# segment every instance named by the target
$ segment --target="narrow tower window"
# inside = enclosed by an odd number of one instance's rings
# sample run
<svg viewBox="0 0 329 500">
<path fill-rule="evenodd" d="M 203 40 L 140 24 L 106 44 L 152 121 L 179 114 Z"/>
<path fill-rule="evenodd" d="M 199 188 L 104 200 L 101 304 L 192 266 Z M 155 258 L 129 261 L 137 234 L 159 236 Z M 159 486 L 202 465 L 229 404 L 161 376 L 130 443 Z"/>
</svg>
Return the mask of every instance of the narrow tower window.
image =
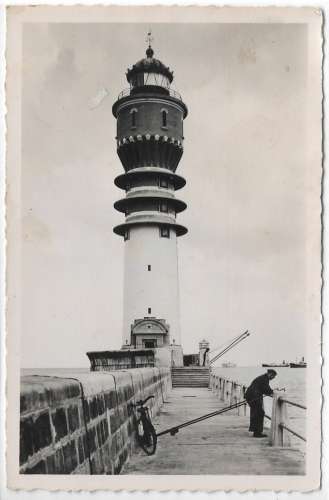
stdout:
<svg viewBox="0 0 329 500">
<path fill-rule="evenodd" d="M 168 205 L 167 201 L 160 201 L 160 212 L 164 212 L 167 213 L 168 211 Z"/>
<path fill-rule="evenodd" d="M 162 127 L 167 127 L 167 115 L 168 111 L 164 109 L 161 111 L 162 117 Z"/>
<path fill-rule="evenodd" d="M 160 235 L 161 237 L 170 238 L 170 232 L 169 227 L 164 226 L 160 228 Z"/>
<path fill-rule="evenodd" d="M 149 306 L 148 310 L 148 314 L 151 314 L 151 308 Z"/>
<path fill-rule="evenodd" d="M 124 241 L 129 240 L 130 238 L 130 233 L 129 229 L 127 229 L 124 234 Z"/>
<path fill-rule="evenodd" d="M 168 180 L 166 178 L 160 177 L 160 187 L 167 188 L 168 188 Z"/>
<path fill-rule="evenodd" d="M 130 111 L 131 117 L 131 127 L 134 128 L 136 127 L 136 122 L 137 110 L 138 109 L 134 108 Z"/>
<path fill-rule="evenodd" d="M 151 271 L 151 265 L 148 265 L 148 271 Z"/>
</svg>

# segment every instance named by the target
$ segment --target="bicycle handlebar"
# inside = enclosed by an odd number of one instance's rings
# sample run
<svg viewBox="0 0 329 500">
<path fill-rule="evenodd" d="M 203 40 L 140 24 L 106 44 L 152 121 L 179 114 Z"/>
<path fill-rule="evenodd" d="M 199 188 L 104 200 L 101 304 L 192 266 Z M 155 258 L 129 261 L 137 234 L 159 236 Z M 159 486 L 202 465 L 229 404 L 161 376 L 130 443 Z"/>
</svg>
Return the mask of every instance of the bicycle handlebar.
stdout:
<svg viewBox="0 0 329 500">
<path fill-rule="evenodd" d="M 154 398 L 154 395 L 152 395 L 148 397 L 144 400 L 145 401 L 141 400 L 137 401 L 136 404 L 136 405 L 141 406 L 143 406 L 149 399 Z"/>
</svg>

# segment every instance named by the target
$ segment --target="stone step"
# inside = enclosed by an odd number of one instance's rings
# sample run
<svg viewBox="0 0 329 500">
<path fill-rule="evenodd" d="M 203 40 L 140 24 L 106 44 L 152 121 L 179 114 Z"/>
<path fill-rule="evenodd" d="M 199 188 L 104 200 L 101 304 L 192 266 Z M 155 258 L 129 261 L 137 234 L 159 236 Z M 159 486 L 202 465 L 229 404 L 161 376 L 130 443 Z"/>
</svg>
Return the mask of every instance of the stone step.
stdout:
<svg viewBox="0 0 329 500">
<path fill-rule="evenodd" d="M 208 387 L 209 381 L 209 369 L 204 367 L 174 367 L 171 369 L 172 381 L 172 387 L 188 387 L 192 388 L 203 387 L 203 388 Z"/>
<path fill-rule="evenodd" d="M 208 383 L 203 383 L 199 382 L 201 383 L 190 384 L 192 383 L 184 383 L 186 384 L 181 383 L 173 384 L 172 387 L 175 388 L 208 388 Z"/>
<path fill-rule="evenodd" d="M 180 372 L 172 372 L 173 377 L 174 376 L 180 376 L 178 377 L 186 376 L 184 377 L 191 376 L 195 377 L 201 376 L 205 376 L 209 377 L 209 373 L 196 373 L 192 372 L 188 373 Z"/>
<path fill-rule="evenodd" d="M 209 376 L 209 372 L 182 372 L 173 371 L 171 372 L 173 375 L 182 376 Z"/>
<path fill-rule="evenodd" d="M 209 380 L 209 377 L 205 376 L 187 377 L 183 376 L 185 377 L 174 376 L 176 375 L 172 376 L 172 380 Z"/>
<path fill-rule="evenodd" d="M 208 376 L 204 376 L 200 377 L 201 376 L 191 377 L 180 377 L 176 375 L 174 375 L 173 377 L 172 375 L 172 380 L 209 380 L 209 378 Z"/>
<path fill-rule="evenodd" d="M 207 387 L 209 383 L 207 382 L 209 381 L 197 381 L 193 382 L 189 381 L 189 382 L 178 381 L 174 381 L 172 384 L 173 387 L 181 386 L 184 387 L 198 386 Z"/>
<path fill-rule="evenodd" d="M 172 366 L 171 371 L 177 371 L 185 372 L 189 371 L 200 372 L 202 371 L 209 372 L 209 368 L 205 367 L 173 367 Z"/>
<path fill-rule="evenodd" d="M 172 383 L 173 385 L 178 384 L 194 384 L 203 383 L 208 384 L 208 380 L 184 380 L 176 380 L 172 381 Z"/>
<path fill-rule="evenodd" d="M 193 379 L 189 378 L 187 379 L 173 378 L 172 381 L 176 382 L 190 382 L 188 381 L 195 382 L 201 381 L 205 382 L 208 382 L 209 379 L 207 378 L 195 378 Z"/>
<path fill-rule="evenodd" d="M 176 376 L 172 377 L 172 380 L 184 380 L 186 381 L 191 380 L 209 380 L 209 377 L 174 377 Z"/>
<path fill-rule="evenodd" d="M 209 374 L 209 370 L 179 370 L 175 369 L 170 371 L 173 373 L 182 374 L 192 373 L 197 375 L 198 374 Z"/>
</svg>

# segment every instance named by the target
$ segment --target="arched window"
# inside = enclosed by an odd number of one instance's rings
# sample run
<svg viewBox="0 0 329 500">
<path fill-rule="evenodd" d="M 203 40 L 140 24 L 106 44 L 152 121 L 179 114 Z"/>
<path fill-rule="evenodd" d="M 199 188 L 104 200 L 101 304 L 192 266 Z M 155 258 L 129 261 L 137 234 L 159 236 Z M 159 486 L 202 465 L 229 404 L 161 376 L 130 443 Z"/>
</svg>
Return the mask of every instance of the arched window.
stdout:
<svg viewBox="0 0 329 500">
<path fill-rule="evenodd" d="M 137 115 L 138 110 L 135 108 L 134 108 L 130 110 L 131 118 L 131 127 L 134 128 L 136 127 L 136 123 Z"/>
<path fill-rule="evenodd" d="M 164 109 L 161 110 L 162 122 L 162 127 L 167 127 L 167 117 L 168 111 Z"/>
</svg>

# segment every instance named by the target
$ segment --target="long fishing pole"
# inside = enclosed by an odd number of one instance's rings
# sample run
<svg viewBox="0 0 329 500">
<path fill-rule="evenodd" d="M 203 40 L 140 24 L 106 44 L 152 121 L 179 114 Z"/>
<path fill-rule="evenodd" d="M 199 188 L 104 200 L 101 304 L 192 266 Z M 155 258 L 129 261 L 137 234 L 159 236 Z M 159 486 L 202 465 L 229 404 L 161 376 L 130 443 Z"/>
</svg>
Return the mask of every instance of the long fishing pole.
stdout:
<svg viewBox="0 0 329 500">
<path fill-rule="evenodd" d="M 158 433 L 157 432 L 157 437 L 170 433 L 173 437 L 177 432 L 178 434 L 179 429 L 189 426 L 207 419 L 237 408 L 244 405 L 248 404 L 247 400 L 245 399 L 227 407 L 215 411 L 185 422 L 176 426 L 174 426 Z M 249 403 L 256 401 L 262 398 L 262 396 L 249 401 Z M 285 391 L 285 388 L 276 388 L 275 391 Z"/>
<path fill-rule="evenodd" d="M 176 434 L 179 430 L 180 429 L 199 422 L 217 415 L 219 415 L 233 409 L 237 408 L 246 404 L 247 404 L 247 400 L 243 400 L 241 401 L 229 406 L 216 411 L 196 418 L 185 422 L 176 426 L 167 429 L 159 433 L 157 433 L 157 437 L 170 433 L 172 436 Z"/>
</svg>

